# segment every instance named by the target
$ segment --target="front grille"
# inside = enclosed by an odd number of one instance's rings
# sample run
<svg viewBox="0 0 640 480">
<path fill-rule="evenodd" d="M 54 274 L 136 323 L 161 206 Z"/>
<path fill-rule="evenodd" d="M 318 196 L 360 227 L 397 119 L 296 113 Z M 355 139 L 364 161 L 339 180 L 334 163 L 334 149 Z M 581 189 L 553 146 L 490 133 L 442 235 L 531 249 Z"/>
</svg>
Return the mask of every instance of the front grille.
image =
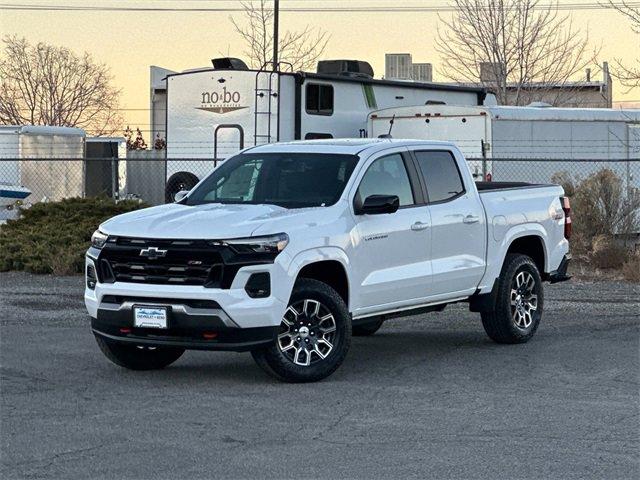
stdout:
<svg viewBox="0 0 640 480">
<path fill-rule="evenodd" d="M 221 245 L 214 245 L 202 240 L 164 240 L 111 237 L 102 250 L 99 263 L 104 283 L 125 282 L 155 284 L 186 285 L 199 285 L 213 288 L 220 287 L 225 276 L 225 256 L 229 257 L 228 247 Z M 151 248 L 151 256 L 142 256 L 141 252 Z"/>
</svg>

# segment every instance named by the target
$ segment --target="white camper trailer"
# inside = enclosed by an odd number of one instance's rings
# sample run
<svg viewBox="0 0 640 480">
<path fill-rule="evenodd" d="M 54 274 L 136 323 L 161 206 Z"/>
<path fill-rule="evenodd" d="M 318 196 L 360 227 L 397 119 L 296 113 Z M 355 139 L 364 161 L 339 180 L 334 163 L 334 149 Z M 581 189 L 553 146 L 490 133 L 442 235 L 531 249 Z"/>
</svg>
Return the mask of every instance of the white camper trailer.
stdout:
<svg viewBox="0 0 640 480">
<path fill-rule="evenodd" d="M 487 160 L 470 161 L 470 166 L 477 179 L 489 173 L 494 180 L 523 180 L 539 183 L 550 182 L 552 175 L 561 169 L 583 177 L 604 166 L 599 160 L 620 160 L 608 164 L 619 176 L 639 188 L 640 178 L 634 178 L 629 163 L 640 158 L 640 110 L 587 109 L 538 107 L 480 106 L 421 105 L 416 106 L 384 109 L 372 112 L 368 120 L 368 135 L 373 136 L 387 134 L 393 120 L 392 137 L 454 141 L 468 158 Z M 500 162 L 491 159 L 512 159 Z"/>
<path fill-rule="evenodd" d="M 52 200 L 82 195 L 83 162 L 61 162 L 55 159 L 73 158 L 80 159 L 84 157 L 85 139 L 85 132 L 78 128 L 43 126 L 0 126 L 0 183 L 7 185 L 19 185 L 27 187 L 32 192 L 27 200 L 31 202 L 41 201 L 45 198 Z"/>
<path fill-rule="evenodd" d="M 359 61 L 336 60 L 320 62 L 317 73 L 263 70 L 250 70 L 238 59 L 215 59 L 214 68 L 200 69 L 166 75 L 167 200 L 171 200 L 177 191 L 190 188 L 201 178 L 213 169 L 215 164 L 245 147 L 279 141 L 303 139 L 349 137 L 364 137 L 367 133 L 367 116 L 371 111 L 392 106 L 438 103 L 476 106 L 495 103 L 495 97 L 481 88 L 428 83 L 376 80 L 368 63 Z M 178 160 L 202 157 L 203 161 Z"/>
</svg>

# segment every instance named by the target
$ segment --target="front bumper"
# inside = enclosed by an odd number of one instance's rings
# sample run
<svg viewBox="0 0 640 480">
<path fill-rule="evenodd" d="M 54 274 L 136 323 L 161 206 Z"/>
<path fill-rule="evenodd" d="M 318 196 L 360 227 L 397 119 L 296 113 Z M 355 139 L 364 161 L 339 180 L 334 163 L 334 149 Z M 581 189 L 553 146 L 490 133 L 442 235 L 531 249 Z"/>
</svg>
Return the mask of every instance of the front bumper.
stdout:
<svg viewBox="0 0 640 480">
<path fill-rule="evenodd" d="M 92 318 L 91 323 L 94 334 L 113 341 L 144 346 L 161 347 L 175 347 L 194 350 L 245 351 L 253 350 L 262 346 L 266 346 L 274 342 L 278 333 L 279 327 L 259 327 L 246 329 L 222 327 L 216 324 L 214 329 L 215 320 L 205 322 L 197 327 L 185 327 L 180 323 L 170 320 L 170 327 L 165 330 L 142 328 L 133 328 L 132 320 L 120 321 Z M 211 325 L 206 328 L 205 324 Z"/>
<path fill-rule="evenodd" d="M 280 326 L 294 282 L 284 272 L 282 267 L 277 264 L 248 266 L 240 269 L 236 275 L 230 288 L 207 288 L 203 286 L 131 283 L 127 282 L 106 283 L 96 282 L 92 287 L 86 286 L 84 297 L 86 307 L 90 317 L 100 321 L 119 321 L 126 329 L 126 322 L 133 322 L 132 306 L 134 301 L 141 305 L 169 305 L 173 319 L 187 328 L 200 326 L 243 329 Z M 261 298 L 251 298 L 244 288 L 253 273 L 269 272 L 271 280 L 271 291 L 268 297 Z M 87 270 L 94 265 L 94 259 L 87 255 L 86 266 Z M 213 317 L 218 319 L 211 325 Z"/>
</svg>

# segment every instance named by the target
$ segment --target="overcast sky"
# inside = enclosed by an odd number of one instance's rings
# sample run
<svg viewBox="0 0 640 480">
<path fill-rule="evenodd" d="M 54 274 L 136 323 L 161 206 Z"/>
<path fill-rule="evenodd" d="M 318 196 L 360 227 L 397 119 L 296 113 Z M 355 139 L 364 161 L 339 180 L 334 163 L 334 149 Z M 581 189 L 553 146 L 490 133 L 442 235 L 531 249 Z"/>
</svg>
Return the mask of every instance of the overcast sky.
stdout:
<svg viewBox="0 0 640 480">
<path fill-rule="evenodd" d="M 149 65 L 156 65 L 176 70 L 210 65 L 210 58 L 223 55 L 243 57 L 243 47 L 229 20 L 230 12 L 142 12 L 14 11 L 0 10 L 0 33 L 24 36 L 31 42 L 42 41 L 68 47 L 78 52 L 89 51 L 97 60 L 110 66 L 116 85 L 122 89 L 122 107 L 141 111 L 127 110 L 124 118 L 133 126 L 148 127 L 149 85 Z M 384 52 L 407 52 L 413 55 L 414 62 L 432 62 L 435 68 L 435 80 L 444 80 L 438 72 L 440 62 L 433 46 L 439 15 L 434 12 L 337 13 L 327 12 L 282 12 L 280 29 L 298 29 L 307 24 L 330 31 L 331 36 L 325 58 L 356 58 L 370 61 L 378 78 L 384 73 Z M 640 50 L 639 36 L 633 34 L 627 20 L 613 10 L 579 10 L 571 12 L 575 26 L 588 34 L 593 48 L 601 48 L 600 59 L 612 61 L 615 57 L 630 64 L 638 58 Z M 2 4 L 45 5 L 100 5 L 180 7 L 197 6 L 234 6 L 237 2 L 214 0 L 149 0 L 145 1 L 125 0 L 60 0 L 48 2 L 44 0 L 7 0 Z M 303 1 L 281 0 L 281 6 L 320 5 L 444 5 L 446 0 L 395 2 L 390 0 L 332 1 Z M 626 92 L 617 84 L 614 88 L 614 101 L 640 101 L 640 90 Z M 563 4 L 574 3 L 579 0 L 561 0 Z M 446 17 L 452 13 L 440 13 Z M 581 4 L 592 2 L 583 0 Z"/>
</svg>

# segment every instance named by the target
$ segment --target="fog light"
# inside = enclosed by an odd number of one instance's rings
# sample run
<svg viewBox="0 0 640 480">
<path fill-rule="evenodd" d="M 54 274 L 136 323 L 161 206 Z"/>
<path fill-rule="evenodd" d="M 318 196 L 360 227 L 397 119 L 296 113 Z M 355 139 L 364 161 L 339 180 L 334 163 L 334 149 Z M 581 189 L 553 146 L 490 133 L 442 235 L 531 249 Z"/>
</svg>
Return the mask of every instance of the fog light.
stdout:
<svg viewBox="0 0 640 480">
<path fill-rule="evenodd" d="M 245 290 L 251 298 L 264 298 L 270 296 L 270 274 L 267 272 L 263 272 L 259 273 L 255 273 L 251 275 L 245 286 Z"/>
<path fill-rule="evenodd" d="M 91 263 L 87 265 L 86 274 L 86 283 L 88 288 L 92 290 L 94 290 L 96 286 L 97 280 L 96 272 L 95 269 L 94 265 Z"/>
</svg>

